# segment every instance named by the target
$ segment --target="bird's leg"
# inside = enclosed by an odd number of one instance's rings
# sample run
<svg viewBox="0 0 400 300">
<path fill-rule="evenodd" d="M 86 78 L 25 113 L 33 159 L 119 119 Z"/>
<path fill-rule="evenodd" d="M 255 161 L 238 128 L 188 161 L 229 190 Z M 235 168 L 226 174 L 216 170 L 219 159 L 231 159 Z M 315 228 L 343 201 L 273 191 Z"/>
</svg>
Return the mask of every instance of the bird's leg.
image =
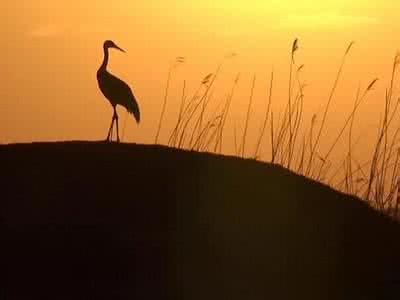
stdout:
<svg viewBox="0 0 400 300">
<path fill-rule="evenodd" d="M 119 133 L 119 126 L 118 122 L 119 118 L 115 108 L 114 106 L 114 112 L 116 123 L 117 136 L 117 140 L 118 144 L 120 142 Z"/>
<path fill-rule="evenodd" d="M 112 140 L 112 131 L 115 118 L 115 117 L 113 114 L 111 124 L 109 129 L 106 141 L 109 142 L 111 137 Z"/>
</svg>

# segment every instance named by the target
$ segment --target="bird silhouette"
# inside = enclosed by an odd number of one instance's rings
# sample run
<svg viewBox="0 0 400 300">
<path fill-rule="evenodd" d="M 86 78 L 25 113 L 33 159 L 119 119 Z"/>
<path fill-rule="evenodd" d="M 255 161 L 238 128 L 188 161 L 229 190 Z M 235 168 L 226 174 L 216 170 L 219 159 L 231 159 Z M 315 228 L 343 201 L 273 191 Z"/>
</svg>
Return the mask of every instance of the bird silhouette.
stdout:
<svg viewBox="0 0 400 300">
<path fill-rule="evenodd" d="M 124 82 L 107 71 L 107 67 L 109 58 L 109 49 L 112 48 L 125 52 L 124 50 L 119 47 L 111 40 L 105 41 L 103 46 L 104 54 L 104 59 L 97 73 L 97 79 L 99 87 L 104 96 L 108 99 L 113 108 L 113 114 L 111 124 L 108 133 L 106 141 L 111 141 L 114 122 L 116 122 L 117 138 L 117 142 L 120 142 L 119 135 L 118 116 L 116 106 L 119 105 L 125 107 L 128 112 L 133 115 L 138 124 L 140 121 L 140 112 L 138 104 L 134 95 L 130 87 Z"/>
</svg>

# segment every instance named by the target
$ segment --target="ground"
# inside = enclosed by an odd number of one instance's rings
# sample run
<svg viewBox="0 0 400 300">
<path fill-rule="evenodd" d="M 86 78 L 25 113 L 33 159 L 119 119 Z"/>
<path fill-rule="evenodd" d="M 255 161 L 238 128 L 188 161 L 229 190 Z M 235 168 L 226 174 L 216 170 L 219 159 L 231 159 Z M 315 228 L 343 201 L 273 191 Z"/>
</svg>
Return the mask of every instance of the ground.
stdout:
<svg viewBox="0 0 400 300">
<path fill-rule="evenodd" d="M 178 150 L 160 146 L 93 142 L 59 142 L 6 145 L 0 145 L 0 299 L 223 299 L 398 299 L 400 292 L 400 225 L 379 213 L 360 200 L 343 194 L 275 165 L 225 156 Z"/>
</svg>

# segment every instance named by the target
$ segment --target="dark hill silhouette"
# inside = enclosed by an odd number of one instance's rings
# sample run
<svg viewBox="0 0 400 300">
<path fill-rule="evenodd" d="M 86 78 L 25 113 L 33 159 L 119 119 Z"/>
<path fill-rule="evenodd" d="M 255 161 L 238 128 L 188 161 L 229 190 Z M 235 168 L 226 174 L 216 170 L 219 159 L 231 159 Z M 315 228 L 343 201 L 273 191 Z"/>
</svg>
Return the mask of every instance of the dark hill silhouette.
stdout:
<svg viewBox="0 0 400 300">
<path fill-rule="evenodd" d="M 176 150 L 167 147 L 86 142 L 65 142 L 10 145 L 0 146 L 0 180 L 1 184 L 0 219 L 0 299 L 202 299 L 395 299 L 400 298 L 400 228 L 398 224 L 375 211 L 359 200 L 339 193 L 323 185 L 292 173 L 278 166 L 230 157 Z"/>
</svg>

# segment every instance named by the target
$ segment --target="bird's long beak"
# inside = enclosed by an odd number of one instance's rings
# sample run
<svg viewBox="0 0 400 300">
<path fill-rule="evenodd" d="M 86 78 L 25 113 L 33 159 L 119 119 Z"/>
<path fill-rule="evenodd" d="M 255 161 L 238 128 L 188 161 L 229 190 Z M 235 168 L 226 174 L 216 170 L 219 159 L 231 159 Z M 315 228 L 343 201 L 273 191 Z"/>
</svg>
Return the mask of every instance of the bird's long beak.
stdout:
<svg viewBox="0 0 400 300">
<path fill-rule="evenodd" d="M 116 45 L 114 45 L 114 48 L 120 50 L 122 52 L 126 53 L 126 51 Z"/>
</svg>

